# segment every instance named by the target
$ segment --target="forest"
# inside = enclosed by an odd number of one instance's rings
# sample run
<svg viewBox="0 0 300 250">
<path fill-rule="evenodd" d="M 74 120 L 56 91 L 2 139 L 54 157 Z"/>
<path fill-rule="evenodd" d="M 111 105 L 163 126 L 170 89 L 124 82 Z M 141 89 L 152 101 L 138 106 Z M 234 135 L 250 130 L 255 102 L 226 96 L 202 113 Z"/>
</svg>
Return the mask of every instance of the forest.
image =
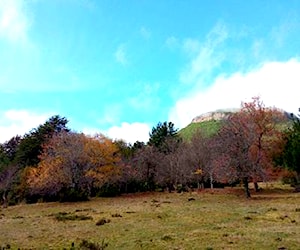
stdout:
<svg viewBox="0 0 300 250">
<path fill-rule="evenodd" d="M 257 183 L 275 180 L 281 180 L 291 184 L 299 191 L 300 171 L 300 122 L 297 114 L 291 114 L 288 118 L 283 111 L 275 108 L 265 107 L 260 98 L 254 97 L 251 102 L 243 102 L 239 111 L 232 114 L 221 122 L 220 128 L 213 135 L 207 135 L 199 129 L 188 139 L 182 137 L 172 122 L 160 122 L 150 131 L 148 143 L 137 141 L 132 145 L 120 140 L 112 140 L 101 134 L 90 136 L 76 132 L 69 128 L 67 118 L 58 115 L 50 117 L 46 122 L 22 136 L 18 135 L 0 145 L 0 186 L 1 204 L 5 206 L 17 204 L 21 202 L 31 203 L 53 201 L 83 201 L 96 196 L 116 196 L 121 194 L 150 191 L 159 191 L 180 192 L 192 189 L 223 187 L 227 185 L 243 185 L 246 197 L 250 198 L 249 182 L 253 182 L 256 192 L 260 189 Z"/>
</svg>

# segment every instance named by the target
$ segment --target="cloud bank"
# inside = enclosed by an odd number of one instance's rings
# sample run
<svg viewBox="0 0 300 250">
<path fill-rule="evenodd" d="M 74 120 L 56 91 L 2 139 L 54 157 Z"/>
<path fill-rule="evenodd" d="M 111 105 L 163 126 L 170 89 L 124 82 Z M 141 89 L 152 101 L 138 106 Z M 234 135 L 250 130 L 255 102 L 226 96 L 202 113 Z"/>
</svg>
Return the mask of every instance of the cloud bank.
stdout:
<svg viewBox="0 0 300 250">
<path fill-rule="evenodd" d="M 27 38 L 27 33 L 30 26 L 30 21 L 27 15 L 25 2 L 21 0 L 10 0 L 8 1 L 0 1 L 0 36 L 5 38 L 12 42 L 26 42 Z"/>
<path fill-rule="evenodd" d="M 0 143 L 7 141 L 13 137 L 17 135 L 21 135 L 21 136 L 28 132 L 32 129 L 38 127 L 39 125 L 44 123 L 51 115 L 50 113 L 46 114 L 39 114 L 25 110 L 7 110 L 9 111 L 0 112 L 0 132 L 1 130 L 0 137 Z"/>
<path fill-rule="evenodd" d="M 143 123 L 137 123 L 139 122 L 128 124 L 130 123 L 124 122 L 119 126 L 114 126 L 110 128 L 107 132 L 107 136 L 113 139 L 122 139 L 128 143 L 129 143 L 133 144 L 134 142 L 139 141 L 147 142 L 149 138 L 150 127 L 147 124 Z"/>
<path fill-rule="evenodd" d="M 203 113 L 223 108 L 239 108 L 242 101 L 250 101 L 252 96 L 260 96 L 266 106 L 275 106 L 290 112 L 297 112 L 299 105 L 299 100 L 298 95 L 300 80 L 300 61 L 297 57 L 284 62 L 267 62 L 256 68 L 244 73 L 237 72 L 226 77 L 221 75 L 216 78 L 210 86 L 204 89 L 197 85 L 195 89 L 179 99 L 169 113 L 169 120 L 175 123 L 175 125 L 181 128 L 189 124 L 194 117 Z"/>
</svg>

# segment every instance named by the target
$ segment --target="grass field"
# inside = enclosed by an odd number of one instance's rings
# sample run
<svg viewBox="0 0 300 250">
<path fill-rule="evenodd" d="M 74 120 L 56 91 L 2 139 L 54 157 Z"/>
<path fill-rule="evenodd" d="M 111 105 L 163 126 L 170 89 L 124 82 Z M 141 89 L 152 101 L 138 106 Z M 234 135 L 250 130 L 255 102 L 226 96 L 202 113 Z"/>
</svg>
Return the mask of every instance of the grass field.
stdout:
<svg viewBox="0 0 300 250">
<path fill-rule="evenodd" d="M 70 249 L 73 242 L 77 250 L 83 240 L 100 245 L 108 242 L 107 249 L 265 249 L 300 249 L 300 195 L 287 188 L 281 189 L 270 185 L 257 194 L 252 193 L 252 199 L 244 199 L 243 190 L 236 188 L 229 188 L 211 191 L 209 190 L 190 193 L 148 193 L 129 195 L 113 198 L 96 198 L 88 202 L 74 203 L 41 203 L 29 205 L 24 204 L 0 209 L 0 247 L 9 246 L 13 249 Z"/>
</svg>

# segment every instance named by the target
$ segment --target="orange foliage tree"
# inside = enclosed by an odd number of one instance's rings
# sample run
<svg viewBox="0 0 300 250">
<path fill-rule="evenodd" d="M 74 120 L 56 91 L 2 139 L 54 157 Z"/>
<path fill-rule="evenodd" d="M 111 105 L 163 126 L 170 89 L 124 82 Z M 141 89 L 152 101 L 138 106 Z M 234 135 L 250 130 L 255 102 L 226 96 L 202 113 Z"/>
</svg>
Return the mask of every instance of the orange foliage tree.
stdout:
<svg viewBox="0 0 300 250">
<path fill-rule="evenodd" d="M 86 199 L 90 194 L 92 189 L 101 187 L 104 183 L 113 181 L 118 178 L 120 171 L 118 166 L 119 160 L 116 147 L 112 141 L 102 135 L 98 135 L 94 137 L 89 137 L 83 134 L 67 132 L 63 132 L 53 136 L 47 144 L 43 145 L 43 151 L 40 157 L 40 162 L 37 168 L 32 168 L 28 171 L 27 180 L 29 186 L 32 194 L 40 195 L 47 198 L 52 197 L 57 198 L 58 195 L 64 199 Z"/>
</svg>

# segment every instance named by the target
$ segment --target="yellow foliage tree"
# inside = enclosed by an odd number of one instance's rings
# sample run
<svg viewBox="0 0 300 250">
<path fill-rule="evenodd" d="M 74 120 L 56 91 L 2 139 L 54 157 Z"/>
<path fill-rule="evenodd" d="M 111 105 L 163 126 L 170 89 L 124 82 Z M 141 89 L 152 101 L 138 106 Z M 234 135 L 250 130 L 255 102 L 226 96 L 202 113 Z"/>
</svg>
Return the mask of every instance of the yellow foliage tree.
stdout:
<svg viewBox="0 0 300 250">
<path fill-rule="evenodd" d="M 99 187 L 105 183 L 113 181 L 117 179 L 120 173 L 119 164 L 119 158 L 116 147 L 111 140 L 102 135 L 98 135 L 94 137 L 89 137 L 83 134 L 67 132 L 63 132 L 53 136 L 47 144 L 43 145 L 43 151 L 40 157 L 40 162 L 37 168 L 32 168 L 28 171 L 27 182 L 33 194 L 37 194 L 43 196 L 54 196 L 67 194 L 71 189 L 73 193 L 79 193 L 87 198 L 92 188 Z"/>
</svg>

